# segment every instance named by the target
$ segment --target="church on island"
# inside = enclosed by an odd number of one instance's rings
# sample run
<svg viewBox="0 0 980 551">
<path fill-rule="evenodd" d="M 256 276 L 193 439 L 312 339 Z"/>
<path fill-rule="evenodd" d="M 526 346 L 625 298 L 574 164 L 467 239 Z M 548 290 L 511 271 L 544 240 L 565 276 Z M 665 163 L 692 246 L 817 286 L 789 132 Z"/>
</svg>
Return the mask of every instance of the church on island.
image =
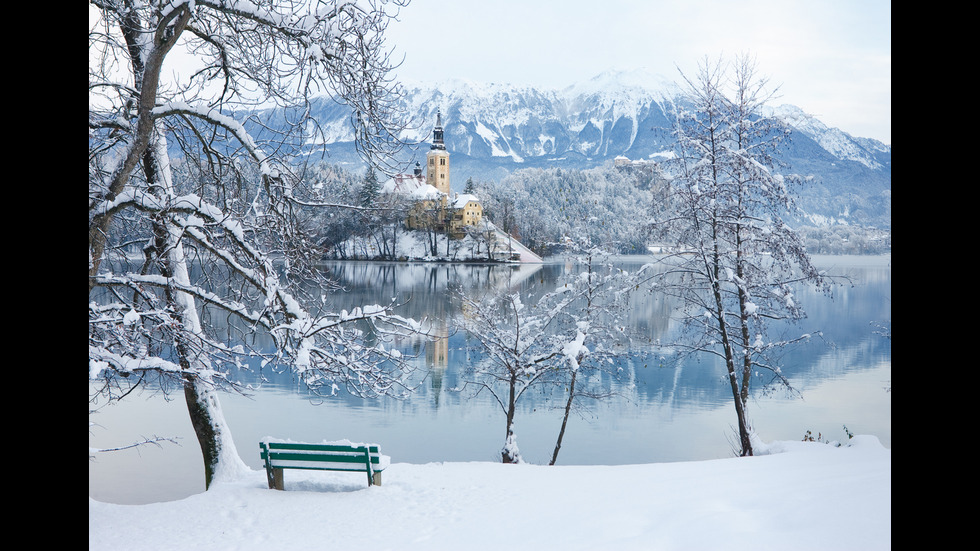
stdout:
<svg viewBox="0 0 980 551">
<path fill-rule="evenodd" d="M 426 169 L 424 177 L 421 167 L 417 161 L 413 174 L 397 174 L 382 187 L 382 193 L 392 193 L 406 195 L 412 200 L 413 204 L 406 218 L 406 226 L 413 230 L 425 229 L 447 234 L 454 239 L 459 239 L 465 236 L 467 227 L 477 227 L 483 219 L 483 208 L 479 198 L 471 194 L 459 194 L 451 191 L 449 154 L 444 143 L 444 133 L 441 120 L 441 113 L 437 112 L 437 121 L 433 133 L 433 142 L 426 157 Z"/>
<path fill-rule="evenodd" d="M 450 155 L 445 146 L 441 112 L 437 111 L 437 120 L 433 132 L 433 140 L 426 157 L 425 174 L 418 161 L 412 174 L 397 174 L 382 186 L 380 192 L 384 194 L 396 194 L 407 198 L 411 204 L 405 219 L 405 226 L 410 230 L 423 230 L 443 235 L 452 240 L 465 240 L 477 235 L 486 256 L 499 261 L 530 263 L 540 263 L 543 259 L 512 237 L 497 229 L 485 215 L 482 203 L 476 195 L 452 192 L 450 184 Z"/>
</svg>

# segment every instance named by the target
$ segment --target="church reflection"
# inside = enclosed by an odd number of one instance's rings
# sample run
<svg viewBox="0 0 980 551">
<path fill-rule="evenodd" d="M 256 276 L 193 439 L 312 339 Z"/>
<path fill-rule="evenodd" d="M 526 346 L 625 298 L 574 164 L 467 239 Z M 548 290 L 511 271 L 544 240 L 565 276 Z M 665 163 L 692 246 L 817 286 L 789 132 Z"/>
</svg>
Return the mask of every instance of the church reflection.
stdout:
<svg viewBox="0 0 980 551">
<path fill-rule="evenodd" d="M 471 356 L 452 352 L 458 338 L 466 338 L 460 323 L 467 314 L 458 293 L 476 296 L 505 289 L 525 295 L 535 289 L 539 292 L 551 288 L 564 268 L 563 264 L 522 263 L 502 264 L 415 262 L 377 262 L 373 261 L 345 262 L 326 262 L 323 267 L 341 286 L 344 291 L 328 296 L 329 306 L 335 310 L 390 300 L 398 305 L 395 313 L 416 320 L 424 320 L 425 336 L 408 336 L 391 344 L 418 358 L 419 366 L 427 372 L 425 385 L 434 393 L 434 405 L 438 406 L 448 372 L 454 373 L 464 366 L 458 364 L 468 362 Z"/>
<path fill-rule="evenodd" d="M 441 324 L 434 327 L 430 333 L 431 337 L 425 344 L 425 361 L 431 383 L 431 387 L 434 397 L 435 406 L 438 407 L 445 373 L 448 366 L 449 342 L 448 323 L 444 319 Z"/>
</svg>

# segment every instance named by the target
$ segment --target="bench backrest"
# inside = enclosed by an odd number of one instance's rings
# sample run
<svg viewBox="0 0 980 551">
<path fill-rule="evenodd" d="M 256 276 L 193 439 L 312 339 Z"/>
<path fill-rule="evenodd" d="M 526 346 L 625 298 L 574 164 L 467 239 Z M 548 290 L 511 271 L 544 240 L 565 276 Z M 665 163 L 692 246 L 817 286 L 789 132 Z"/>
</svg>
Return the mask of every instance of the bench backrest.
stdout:
<svg viewBox="0 0 980 551">
<path fill-rule="evenodd" d="M 278 468 L 325 470 L 377 471 L 381 469 L 381 457 L 379 446 L 375 444 L 361 445 L 321 444 L 271 442 L 260 442 L 260 454 L 267 467 Z"/>
</svg>

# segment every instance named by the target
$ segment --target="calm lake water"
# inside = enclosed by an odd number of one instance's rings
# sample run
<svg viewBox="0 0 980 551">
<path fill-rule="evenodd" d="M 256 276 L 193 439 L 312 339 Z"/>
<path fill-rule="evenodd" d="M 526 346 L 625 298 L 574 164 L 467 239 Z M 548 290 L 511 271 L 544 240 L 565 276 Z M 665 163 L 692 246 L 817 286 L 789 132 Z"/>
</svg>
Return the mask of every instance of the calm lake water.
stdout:
<svg viewBox="0 0 980 551">
<path fill-rule="evenodd" d="M 240 457 L 252 468 L 261 469 L 257 442 L 267 436 L 312 442 L 346 439 L 379 443 L 392 462 L 499 461 L 505 430 L 503 413 L 489 396 L 458 390 L 463 384 L 460 368 L 476 359 L 475 341 L 463 331 L 451 331 L 452 321 L 460 315 L 447 289 L 456 284 L 472 292 L 502 285 L 528 294 L 552 287 L 561 274 L 582 268 L 556 261 L 539 265 L 503 266 L 350 262 L 327 265 L 349 291 L 334 297 L 337 308 L 411 298 L 400 314 L 434 320 L 450 336 L 437 346 L 420 339 L 398 343 L 402 351 L 418 355 L 419 368 L 428 374 L 410 398 L 365 400 L 342 395 L 328 400 L 316 400 L 289 376 L 264 373 L 264 383 L 253 372 L 236 374 L 257 388 L 251 397 L 225 394 L 220 399 Z M 832 300 L 809 290 L 797 293 L 809 316 L 796 331 L 823 333 L 823 339 L 815 339 L 783 355 L 783 371 L 801 396 L 754 394 L 748 414 L 762 440 L 801 440 L 808 430 L 826 440 L 847 440 L 846 432 L 875 435 L 890 449 L 891 425 L 891 340 L 880 332 L 891 327 L 891 256 L 815 257 L 819 267 L 852 277 L 854 285 L 837 289 Z M 570 419 L 558 460 L 558 465 L 623 464 L 713 459 L 732 456 L 736 421 L 730 393 L 720 364 L 690 360 L 674 365 L 642 346 L 621 365 L 620 377 L 595 376 L 592 385 L 617 393 L 614 398 L 597 401 L 579 400 L 580 410 Z M 147 436 L 176 437 L 178 442 L 102 454 L 89 463 L 89 495 L 99 501 L 138 504 L 179 499 L 205 490 L 201 455 L 180 394 L 172 400 L 146 389 L 90 415 L 90 447 L 103 448 L 125 445 Z M 530 463 L 548 464 L 560 426 L 562 398 L 535 394 L 518 413 L 516 431 L 522 456 Z M 669 315 L 671 306 L 661 296 L 636 296 L 629 326 L 646 339 L 668 338 L 676 328 Z M 618 260 L 626 269 L 636 269 L 651 258 L 625 257 Z"/>
</svg>

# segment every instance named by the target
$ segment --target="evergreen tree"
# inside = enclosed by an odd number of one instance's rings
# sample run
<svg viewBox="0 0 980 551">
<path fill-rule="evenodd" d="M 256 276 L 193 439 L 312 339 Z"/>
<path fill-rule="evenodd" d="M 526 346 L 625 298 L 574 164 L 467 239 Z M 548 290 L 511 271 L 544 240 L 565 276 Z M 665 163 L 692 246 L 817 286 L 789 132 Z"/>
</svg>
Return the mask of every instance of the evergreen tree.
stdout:
<svg viewBox="0 0 980 551">
<path fill-rule="evenodd" d="M 379 192 L 379 185 L 376 173 L 373 166 L 369 166 L 366 171 L 359 196 L 359 204 L 363 207 L 370 206 L 375 200 Z"/>
</svg>

